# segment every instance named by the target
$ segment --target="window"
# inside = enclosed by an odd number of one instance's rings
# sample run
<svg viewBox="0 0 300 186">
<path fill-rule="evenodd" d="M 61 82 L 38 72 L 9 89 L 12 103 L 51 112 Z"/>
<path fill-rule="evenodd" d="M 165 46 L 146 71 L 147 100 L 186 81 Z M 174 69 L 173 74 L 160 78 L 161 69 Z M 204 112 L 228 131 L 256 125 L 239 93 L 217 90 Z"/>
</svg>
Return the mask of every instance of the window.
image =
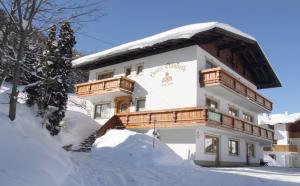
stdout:
<svg viewBox="0 0 300 186">
<path fill-rule="evenodd" d="M 123 113 L 127 111 L 128 107 L 127 103 L 121 103 L 120 106 L 120 112 Z"/>
<path fill-rule="evenodd" d="M 217 67 L 215 65 L 208 61 L 206 61 L 205 65 L 205 69 L 209 69 Z"/>
<path fill-rule="evenodd" d="M 238 151 L 239 147 L 239 141 L 235 140 L 229 140 L 229 154 L 232 155 L 238 155 L 239 153 L 239 149 Z"/>
<path fill-rule="evenodd" d="M 206 98 L 206 104 L 209 108 L 210 109 L 214 110 L 217 109 L 218 109 L 218 102 L 208 98 Z"/>
<path fill-rule="evenodd" d="M 139 99 L 138 101 L 137 99 L 136 107 L 136 111 L 144 111 L 145 109 L 145 99 Z"/>
<path fill-rule="evenodd" d="M 142 73 L 143 69 L 143 65 L 137 65 L 136 74 L 138 75 Z"/>
<path fill-rule="evenodd" d="M 125 76 L 129 76 L 131 73 L 131 67 L 127 67 L 126 69 L 125 67 Z"/>
<path fill-rule="evenodd" d="M 229 115 L 233 116 L 238 117 L 238 110 L 233 107 L 229 106 L 229 107 L 228 111 Z"/>
<path fill-rule="evenodd" d="M 253 116 L 249 114 L 245 113 L 243 113 L 242 118 L 244 120 L 248 121 L 253 122 Z"/>
<path fill-rule="evenodd" d="M 251 143 L 248 143 L 247 146 L 248 156 L 251 157 L 255 157 L 255 145 Z"/>
<path fill-rule="evenodd" d="M 97 75 L 97 80 L 100 80 L 113 77 L 114 73 L 112 72 L 105 72 L 107 73 L 102 73 Z"/>
<path fill-rule="evenodd" d="M 215 153 L 217 152 L 217 148 L 218 138 L 216 137 L 210 136 L 206 135 L 208 136 L 205 136 L 205 152 L 210 153 Z"/>
<path fill-rule="evenodd" d="M 98 104 L 100 105 L 96 105 L 95 114 L 95 118 L 99 118 L 104 119 L 109 118 L 110 114 L 110 104 Z"/>
</svg>

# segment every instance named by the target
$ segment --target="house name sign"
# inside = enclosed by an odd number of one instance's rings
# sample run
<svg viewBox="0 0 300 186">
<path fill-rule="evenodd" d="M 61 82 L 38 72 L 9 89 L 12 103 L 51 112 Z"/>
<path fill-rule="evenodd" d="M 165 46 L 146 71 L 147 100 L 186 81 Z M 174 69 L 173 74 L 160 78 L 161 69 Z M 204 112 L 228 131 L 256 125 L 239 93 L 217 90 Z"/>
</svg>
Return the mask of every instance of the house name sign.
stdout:
<svg viewBox="0 0 300 186">
<path fill-rule="evenodd" d="M 165 69 L 166 70 L 173 69 L 178 70 L 184 72 L 186 70 L 186 66 L 184 65 L 182 65 L 178 63 L 168 63 L 164 65 L 159 67 L 153 71 L 151 73 L 150 71 L 150 76 L 154 78 L 158 73 Z"/>
</svg>

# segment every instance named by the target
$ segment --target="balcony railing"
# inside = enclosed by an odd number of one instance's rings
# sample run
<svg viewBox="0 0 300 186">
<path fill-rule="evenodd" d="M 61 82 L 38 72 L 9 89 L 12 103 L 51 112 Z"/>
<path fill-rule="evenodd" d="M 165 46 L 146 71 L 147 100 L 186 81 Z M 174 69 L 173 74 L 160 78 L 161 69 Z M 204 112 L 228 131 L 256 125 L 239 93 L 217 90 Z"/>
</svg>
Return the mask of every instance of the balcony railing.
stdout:
<svg viewBox="0 0 300 186">
<path fill-rule="evenodd" d="M 296 152 L 300 153 L 300 147 L 298 147 L 295 145 L 281 145 L 273 144 L 272 147 L 266 147 L 265 146 L 264 151 L 282 152 Z"/>
<path fill-rule="evenodd" d="M 134 81 L 129 79 L 125 77 L 118 77 L 114 78 L 111 78 L 100 80 L 95 81 L 86 83 L 83 83 L 75 85 L 76 89 L 76 95 L 81 96 L 87 96 L 101 94 L 116 91 L 122 91 L 130 94 L 133 92 L 134 88 Z"/>
<path fill-rule="evenodd" d="M 256 103 L 268 110 L 271 111 L 272 109 L 272 102 L 265 98 L 261 95 L 241 82 L 231 75 L 230 75 L 223 70 L 219 67 L 215 68 L 203 70 L 200 73 L 201 80 L 200 81 L 201 86 L 205 87 L 217 85 L 222 85 L 227 87 L 239 94 Z"/>
<path fill-rule="evenodd" d="M 222 128 L 226 130 L 232 130 L 243 133 L 263 138 L 270 140 L 273 140 L 273 131 L 259 126 L 253 123 L 246 121 L 240 119 L 223 113 L 214 112 L 210 111 L 205 107 L 194 107 L 192 108 L 182 108 L 166 110 L 148 111 L 141 112 L 123 113 L 115 115 L 120 119 L 118 125 L 122 125 L 126 128 L 153 128 L 154 126 L 158 128 L 170 128 L 174 127 L 195 126 L 206 125 L 208 126 Z"/>
</svg>

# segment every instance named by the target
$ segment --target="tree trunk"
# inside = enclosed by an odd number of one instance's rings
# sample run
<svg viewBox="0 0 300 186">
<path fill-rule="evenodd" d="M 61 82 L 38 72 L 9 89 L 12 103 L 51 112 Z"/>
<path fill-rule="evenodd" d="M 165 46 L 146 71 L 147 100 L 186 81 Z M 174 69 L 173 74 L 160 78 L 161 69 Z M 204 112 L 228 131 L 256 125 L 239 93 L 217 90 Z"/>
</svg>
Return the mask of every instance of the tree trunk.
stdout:
<svg viewBox="0 0 300 186">
<path fill-rule="evenodd" d="M 25 34 L 24 33 L 20 33 L 20 43 L 17 54 L 17 59 L 15 62 L 15 64 L 13 74 L 13 84 L 12 91 L 10 97 L 9 117 L 12 122 L 15 119 L 16 115 L 17 100 L 19 92 L 17 88 L 20 81 L 20 68 L 24 55 L 25 36 Z"/>
</svg>

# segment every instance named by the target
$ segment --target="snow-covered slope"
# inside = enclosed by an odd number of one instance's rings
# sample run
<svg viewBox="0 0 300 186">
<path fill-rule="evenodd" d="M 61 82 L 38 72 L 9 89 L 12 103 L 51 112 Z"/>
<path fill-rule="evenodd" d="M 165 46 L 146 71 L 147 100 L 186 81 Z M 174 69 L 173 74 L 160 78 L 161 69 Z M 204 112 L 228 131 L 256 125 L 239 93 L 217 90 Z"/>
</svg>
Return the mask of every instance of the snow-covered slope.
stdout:
<svg viewBox="0 0 300 186">
<path fill-rule="evenodd" d="M 55 142 L 46 130 L 42 128 L 39 120 L 35 117 L 33 112 L 24 105 L 20 104 L 17 105 L 17 117 L 12 123 L 8 117 L 8 104 L 0 104 L 0 150 L 1 148 L 0 157 L 0 185 L 3 186 L 39 186 L 37 185 L 50 186 L 61 185 L 65 180 L 66 176 L 73 170 L 73 164 L 69 157 L 68 153 L 63 150 L 60 144 Z M 0 103 L 8 103 L 9 100 L 8 95 L 9 88 L 5 87 L 0 90 Z"/>
</svg>

